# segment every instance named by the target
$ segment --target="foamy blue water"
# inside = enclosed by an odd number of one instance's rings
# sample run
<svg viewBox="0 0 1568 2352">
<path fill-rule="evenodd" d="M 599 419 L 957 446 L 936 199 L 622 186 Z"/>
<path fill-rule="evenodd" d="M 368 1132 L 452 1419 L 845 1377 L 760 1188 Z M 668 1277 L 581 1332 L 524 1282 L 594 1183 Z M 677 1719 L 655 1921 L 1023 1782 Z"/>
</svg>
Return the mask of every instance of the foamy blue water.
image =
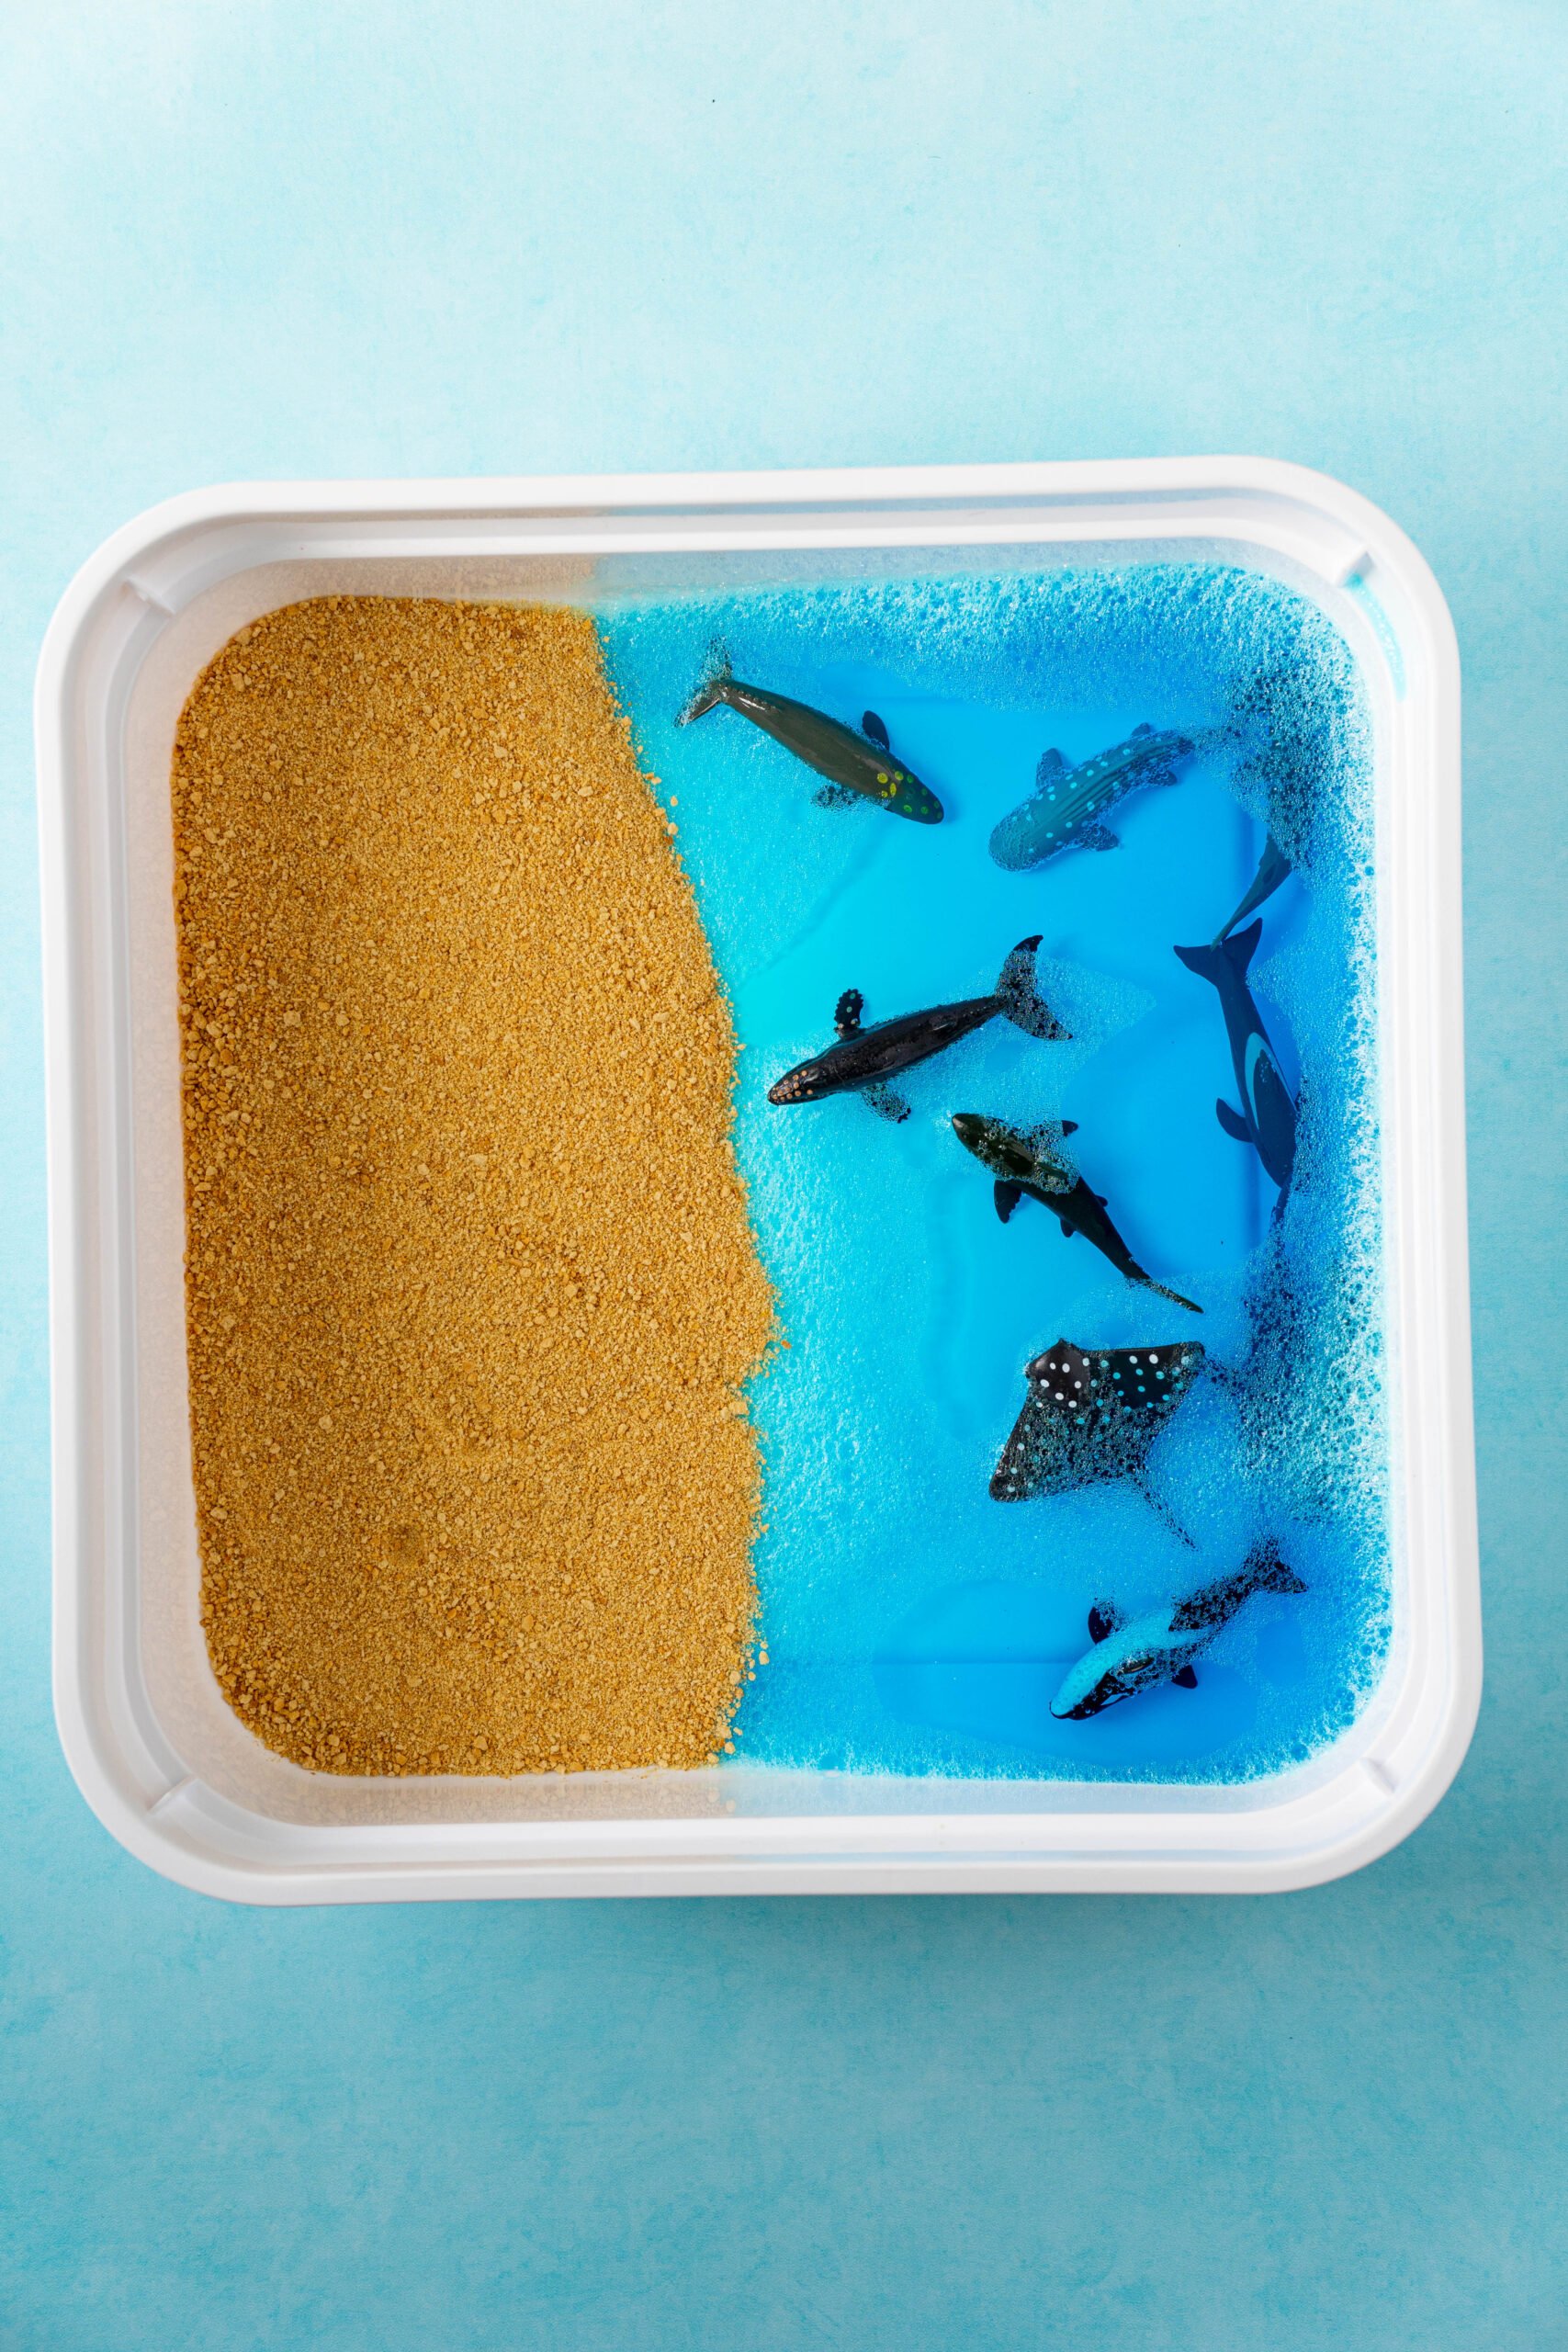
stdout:
<svg viewBox="0 0 1568 2352">
<path fill-rule="evenodd" d="M 788 1349 L 754 1387 L 767 1480 L 757 1565 L 768 1663 L 747 1690 L 736 1747 L 754 1762 L 903 1771 L 1233 1781 L 1303 1758 L 1344 1726 L 1375 1678 L 1386 1640 L 1387 1578 L 1370 930 L 1371 771 L 1368 729 L 1349 655 L 1326 620 L 1278 584 L 1225 567 L 1145 567 L 1020 578 L 855 584 L 615 606 L 599 613 L 609 671 L 678 831 L 741 1040 L 736 1140 Z M 1125 1482 L 999 1505 L 987 1481 L 1024 1398 L 1023 1364 L 1059 1336 L 1090 1348 L 1197 1340 L 1238 1379 L 1204 1375 L 1153 1446 L 1148 1480 L 1199 1544 L 1190 1552 Z M 1039 931 L 1043 989 L 1074 1037 L 1046 1046 L 999 1021 L 897 1081 L 914 1114 L 895 1127 L 852 1097 L 781 1109 L 764 1101 L 771 1081 L 829 1040 L 840 992 L 860 987 L 868 1022 L 991 989 L 1009 946 Z M 1269 904 L 1250 980 L 1286 1071 L 1303 1082 L 1297 1182 L 1281 1228 L 1257 1155 L 1221 1132 L 1214 1100 L 1235 1098 L 1219 999 L 1171 950 L 1212 938 L 1252 877 L 1268 815 L 1303 869 Z M 1135 1614 L 1233 1569 L 1267 1536 L 1311 1588 L 1303 1599 L 1252 1599 L 1198 1664 L 1199 1690 L 1160 1689 L 1075 1724 L 1048 1713 L 1097 1598 Z M 811 805 L 818 778 L 731 711 L 673 725 L 718 639 L 739 674 L 855 723 L 869 707 L 948 810 L 939 829 Z M 1032 874 L 1003 873 L 987 854 L 990 828 L 1024 796 L 1048 744 L 1077 762 L 1146 722 L 1203 739 L 1177 788 L 1137 792 L 1107 815 L 1120 851 L 1070 851 Z M 1002 1227 L 986 1175 L 948 1125 L 955 1110 L 1079 1122 L 1069 1148 L 1143 1265 L 1205 1307 L 1201 1319 L 1135 1286 L 1028 1200 Z"/>
</svg>

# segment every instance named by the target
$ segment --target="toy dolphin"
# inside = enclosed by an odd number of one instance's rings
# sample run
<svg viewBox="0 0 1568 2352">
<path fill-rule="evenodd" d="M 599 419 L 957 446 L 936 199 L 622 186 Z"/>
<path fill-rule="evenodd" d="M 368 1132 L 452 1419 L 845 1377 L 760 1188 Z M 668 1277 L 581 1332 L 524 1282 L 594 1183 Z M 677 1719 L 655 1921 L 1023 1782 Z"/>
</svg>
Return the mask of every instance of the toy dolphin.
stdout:
<svg viewBox="0 0 1568 2352">
<path fill-rule="evenodd" d="M 1300 1593 L 1307 1589 L 1268 1546 L 1259 1546 L 1237 1572 L 1172 1605 L 1128 1622 L 1108 1604 L 1095 1603 L 1087 1621 L 1093 1647 L 1070 1669 L 1051 1703 L 1051 1714 L 1061 1720 L 1085 1720 L 1120 1701 L 1169 1681 L 1188 1690 L 1197 1686 L 1192 1662 L 1255 1592 Z"/>
</svg>

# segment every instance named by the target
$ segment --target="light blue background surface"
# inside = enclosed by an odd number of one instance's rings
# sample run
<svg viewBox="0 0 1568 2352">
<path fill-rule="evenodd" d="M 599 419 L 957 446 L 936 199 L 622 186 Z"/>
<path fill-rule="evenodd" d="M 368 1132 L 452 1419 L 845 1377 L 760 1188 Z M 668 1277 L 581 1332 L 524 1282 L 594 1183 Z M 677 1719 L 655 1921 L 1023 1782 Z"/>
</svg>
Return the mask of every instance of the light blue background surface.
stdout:
<svg viewBox="0 0 1568 2352">
<path fill-rule="evenodd" d="M 12 2352 L 550 2346 L 550 2352 L 1086 2346 L 1099 2352 L 1545 2352 L 1568 2341 L 1563 1604 L 1562 1150 L 1565 771 L 1562 225 L 1568 21 L 1555 5 L 1106 1 L 532 7 L 149 1 L 10 10 L 0 119 L 6 467 L 0 1007 L 4 1283 L 0 1606 L 6 1934 L 1 2342 Z M 68 1782 L 47 1702 L 46 1348 L 35 858 L 27 698 L 39 633 L 72 569 L 113 526 L 164 493 L 220 478 L 1104 456 L 1241 449 L 1307 460 L 1366 490 L 1413 532 L 1449 593 L 1466 664 L 1468 1053 L 1487 1693 L 1472 1756 L 1441 1810 L 1402 1850 L 1346 1883 L 1291 1898 L 525 1905 L 265 1914 L 223 1908 L 161 1883 L 113 1847 Z"/>
</svg>

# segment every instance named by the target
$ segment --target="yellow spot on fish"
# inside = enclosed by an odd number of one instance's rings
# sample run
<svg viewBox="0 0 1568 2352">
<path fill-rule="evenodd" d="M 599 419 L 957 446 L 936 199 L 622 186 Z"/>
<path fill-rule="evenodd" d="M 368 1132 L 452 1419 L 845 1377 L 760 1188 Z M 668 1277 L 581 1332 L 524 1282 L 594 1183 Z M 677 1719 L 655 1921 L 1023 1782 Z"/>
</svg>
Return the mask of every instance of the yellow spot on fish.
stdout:
<svg viewBox="0 0 1568 2352">
<path fill-rule="evenodd" d="M 878 772 L 876 779 L 880 785 L 886 785 L 890 779 L 886 772 Z"/>
</svg>

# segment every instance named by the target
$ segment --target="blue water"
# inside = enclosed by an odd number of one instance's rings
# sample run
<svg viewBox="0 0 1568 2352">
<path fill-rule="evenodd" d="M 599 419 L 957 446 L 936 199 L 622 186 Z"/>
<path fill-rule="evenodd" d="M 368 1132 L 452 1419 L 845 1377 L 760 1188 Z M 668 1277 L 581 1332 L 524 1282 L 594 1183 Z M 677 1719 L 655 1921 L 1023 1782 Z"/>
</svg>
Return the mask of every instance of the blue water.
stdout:
<svg viewBox="0 0 1568 2352">
<path fill-rule="evenodd" d="M 742 1041 L 735 1138 L 786 1346 L 753 1388 L 767 1481 L 757 1564 L 765 1650 L 736 1729 L 737 1754 L 759 1763 L 894 1772 L 1242 1780 L 1304 1757 L 1343 1727 L 1375 1680 L 1387 1639 L 1388 1583 L 1371 992 L 1370 730 L 1349 653 L 1325 617 L 1279 585 L 1226 567 L 1148 567 L 1023 577 L 866 583 L 608 606 L 598 614 L 610 674 L 677 831 Z M 1155 1442 L 1148 1481 L 1199 1544 L 1190 1551 L 1125 1482 L 999 1505 L 987 1481 L 1024 1396 L 1024 1363 L 1059 1336 L 1090 1348 L 1201 1340 L 1213 1366 Z M 840 992 L 860 987 L 867 1022 L 989 989 L 1012 943 L 1039 931 L 1043 990 L 1073 1038 L 1043 1045 L 1000 1021 L 898 1080 L 913 1116 L 892 1126 L 852 1097 L 775 1109 L 767 1085 L 830 1037 Z M 1268 905 L 1251 983 L 1289 1079 L 1303 1085 L 1297 1182 L 1281 1225 L 1257 1155 L 1221 1132 L 1214 1100 L 1235 1098 L 1219 999 L 1170 952 L 1212 938 L 1251 879 L 1269 820 L 1300 870 Z M 1199 1690 L 1160 1689 L 1074 1724 L 1048 1713 L 1097 1598 L 1136 1613 L 1229 1571 L 1266 1535 L 1309 1585 L 1305 1597 L 1252 1599 L 1198 1664 Z M 674 726 L 716 639 L 738 673 L 855 723 L 871 707 L 948 811 L 941 828 L 812 806 L 818 778 L 729 710 Z M 1107 814 L 1118 852 L 1070 851 L 1031 874 L 1006 874 L 987 854 L 990 828 L 1024 796 L 1048 744 L 1076 762 L 1124 738 L 1143 720 L 1200 741 L 1178 786 L 1137 792 Z M 1133 1284 L 1030 1201 L 1000 1225 L 987 1176 L 950 1131 L 955 1110 L 1079 1122 L 1069 1148 L 1143 1265 L 1205 1307 L 1200 1318 Z"/>
</svg>

